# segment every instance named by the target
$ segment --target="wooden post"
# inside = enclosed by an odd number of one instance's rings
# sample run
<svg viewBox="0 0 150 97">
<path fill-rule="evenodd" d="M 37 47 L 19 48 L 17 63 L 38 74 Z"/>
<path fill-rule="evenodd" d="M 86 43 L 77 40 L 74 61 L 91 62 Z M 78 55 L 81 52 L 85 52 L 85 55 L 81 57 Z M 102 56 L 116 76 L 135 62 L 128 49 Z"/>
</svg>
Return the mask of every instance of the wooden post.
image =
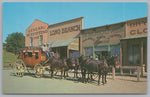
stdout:
<svg viewBox="0 0 150 97">
<path fill-rule="evenodd" d="M 137 81 L 140 81 L 140 73 L 141 69 L 140 66 L 137 66 Z"/>
<path fill-rule="evenodd" d="M 121 68 L 122 66 L 122 44 L 120 44 L 120 65 L 121 63 L 120 72 L 121 76 L 123 73 L 123 69 Z"/>
<path fill-rule="evenodd" d="M 95 59 L 95 48 L 93 44 L 93 59 Z M 94 43 L 93 43 L 94 44 Z"/>
<path fill-rule="evenodd" d="M 67 49 L 67 58 L 69 58 L 69 50 L 68 45 L 66 49 Z"/>
<path fill-rule="evenodd" d="M 131 68 L 130 70 L 130 76 L 132 73 Z"/>
<path fill-rule="evenodd" d="M 115 67 L 112 67 L 112 79 L 115 79 Z"/>
<path fill-rule="evenodd" d="M 143 41 L 141 41 L 141 74 L 143 77 Z"/>
<path fill-rule="evenodd" d="M 84 54 L 82 52 L 82 35 L 80 33 L 79 42 L 79 55 L 80 55 Z"/>
</svg>

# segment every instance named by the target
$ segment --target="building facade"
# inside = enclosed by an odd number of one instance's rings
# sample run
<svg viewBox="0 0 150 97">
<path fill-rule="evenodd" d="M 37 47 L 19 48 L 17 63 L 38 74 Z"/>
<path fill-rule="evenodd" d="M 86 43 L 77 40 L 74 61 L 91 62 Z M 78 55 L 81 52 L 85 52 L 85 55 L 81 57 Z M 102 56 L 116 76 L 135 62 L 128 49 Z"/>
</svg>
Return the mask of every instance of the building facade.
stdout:
<svg viewBox="0 0 150 97">
<path fill-rule="evenodd" d="M 83 29 L 83 17 L 79 17 L 81 18 L 78 18 L 70 20 L 55 24 L 49 26 L 48 29 L 48 43 L 52 49 L 52 50 L 55 54 L 56 57 L 60 58 L 77 57 L 79 54 L 79 34 L 81 29 Z"/>
<path fill-rule="evenodd" d="M 140 66 L 142 67 L 142 71 L 146 71 L 147 69 L 147 19 L 146 17 L 144 18 L 137 19 L 126 21 L 126 26 L 125 24 L 126 30 L 126 37 L 122 39 L 121 38 L 120 44 L 121 42 L 121 46 L 120 51 L 121 49 L 120 56 L 121 60 L 120 60 L 122 64 L 122 65 L 129 66 Z M 143 68 L 144 66 L 144 70 Z"/>
<path fill-rule="evenodd" d="M 49 25 L 49 24 L 43 22 L 36 19 L 26 30 L 25 39 L 25 46 L 28 47 L 35 46 L 33 47 L 38 47 L 42 45 L 43 44 L 48 42 L 48 36 L 47 29 Z"/>
<path fill-rule="evenodd" d="M 124 27 L 125 23 L 123 22 L 121 23 L 120 23 L 109 25 L 98 27 L 87 29 L 81 30 L 80 39 L 81 41 L 80 46 L 82 50 L 82 52 L 79 52 L 82 54 L 87 57 L 92 56 L 94 58 L 98 57 L 98 59 L 100 59 L 104 56 L 110 56 L 114 55 L 118 56 L 119 60 L 120 58 L 120 39 L 125 37 L 125 25 Z"/>
<path fill-rule="evenodd" d="M 111 56 L 113 55 L 118 56 L 119 59 L 122 66 L 141 66 L 142 69 L 141 70 L 143 74 L 143 71 L 147 71 L 147 17 L 143 17 L 145 18 L 141 18 L 127 21 L 119 23 L 92 28 L 86 29 L 81 30 L 80 37 L 80 54 L 81 54 L 87 57 L 91 57 L 92 56 L 94 58 L 98 57 L 98 59 L 102 59 L 103 56 Z"/>
<path fill-rule="evenodd" d="M 82 17 L 74 19 L 55 24 L 52 25 L 36 20 L 27 28 L 25 38 L 25 46 L 41 46 L 41 45 L 46 43 L 47 44 L 51 47 L 53 52 L 54 52 L 56 57 L 61 58 L 65 58 L 72 57 L 74 58 L 80 56 L 78 55 L 83 55 L 87 57 L 91 56 L 94 58 L 98 57 L 96 58 L 100 59 L 104 56 L 110 56 L 115 55 L 116 57 L 117 55 L 120 60 L 122 66 L 140 66 L 142 67 L 142 71 L 147 69 L 147 17 L 131 20 L 119 23 L 113 24 L 97 27 L 85 29 L 83 29 L 83 17 Z"/>
</svg>

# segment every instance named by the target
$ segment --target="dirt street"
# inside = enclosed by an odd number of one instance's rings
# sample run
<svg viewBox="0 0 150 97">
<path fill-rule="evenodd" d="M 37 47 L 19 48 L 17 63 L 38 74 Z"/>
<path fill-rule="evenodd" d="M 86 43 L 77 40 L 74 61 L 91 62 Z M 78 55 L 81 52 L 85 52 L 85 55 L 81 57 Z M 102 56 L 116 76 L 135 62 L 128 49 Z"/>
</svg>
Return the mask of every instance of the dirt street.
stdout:
<svg viewBox="0 0 150 97">
<path fill-rule="evenodd" d="M 3 70 L 3 93 L 6 94 L 119 94 L 146 94 L 147 92 L 147 80 L 146 78 L 142 78 L 141 77 L 140 82 L 137 82 L 135 77 L 117 76 L 116 77 L 114 81 L 111 77 L 112 76 L 108 76 L 108 83 L 104 85 L 101 84 L 100 86 L 97 85 L 97 81 L 91 82 L 86 84 L 78 81 L 76 79 L 70 78 L 65 79 L 55 78 L 52 79 L 47 75 L 41 78 L 36 78 L 31 74 L 26 73 L 25 76 L 21 77 L 18 77 L 14 76 L 12 70 Z"/>
</svg>

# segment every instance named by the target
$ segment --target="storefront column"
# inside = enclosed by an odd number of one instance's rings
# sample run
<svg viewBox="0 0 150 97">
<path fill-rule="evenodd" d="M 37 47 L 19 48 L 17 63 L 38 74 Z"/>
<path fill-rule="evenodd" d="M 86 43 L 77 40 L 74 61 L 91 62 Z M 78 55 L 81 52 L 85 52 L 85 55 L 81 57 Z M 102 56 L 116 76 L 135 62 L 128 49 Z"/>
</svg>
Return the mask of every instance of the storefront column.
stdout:
<svg viewBox="0 0 150 97">
<path fill-rule="evenodd" d="M 83 51 L 82 48 L 82 35 L 80 35 L 79 40 L 79 55 L 80 57 L 83 53 L 81 52 Z"/>
<path fill-rule="evenodd" d="M 122 68 L 122 44 L 120 44 L 120 64 Z M 123 74 L 123 70 L 124 69 L 120 68 L 120 74 Z"/>
<path fill-rule="evenodd" d="M 109 44 L 108 47 L 108 51 L 109 53 L 108 53 L 110 57 L 110 46 Z"/>
<path fill-rule="evenodd" d="M 143 76 L 143 41 L 141 41 L 141 76 Z"/>
<path fill-rule="evenodd" d="M 69 58 L 69 49 L 67 45 L 67 58 Z"/>
<path fill-rule="evenodd" d="M 83 56 L 85 56 L 85 48 L 81 48 L 83 49 L 82 53 L 83 51 Z"/>
<path fill-rule="evenodd" d="M 93 59 L 95 59 L 95 49 L 93 44 Z"/>
</svg>

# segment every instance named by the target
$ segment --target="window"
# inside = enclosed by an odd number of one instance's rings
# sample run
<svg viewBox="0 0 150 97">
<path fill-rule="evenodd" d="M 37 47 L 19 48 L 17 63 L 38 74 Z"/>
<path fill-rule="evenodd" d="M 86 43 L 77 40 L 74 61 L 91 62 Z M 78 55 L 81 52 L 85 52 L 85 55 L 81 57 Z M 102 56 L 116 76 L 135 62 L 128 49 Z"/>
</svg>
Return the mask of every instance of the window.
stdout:
<svg viewBox="0 0 150 97">
<path fill-rule="evenodd" d="M 35 59 L 36 59 L 40 58 L 38 56 L 38 52 L 35 52 Z"/>
<path fill-rule="evenodd" d="M 129 61 L 130 65 L 140 65 L 140 49 L 139 45 L 130 45 L 129 48 Z"/>
<path fill-rule="evenodd" d="M 30 37 L 30 46 L 33 46 L 33 39 L 34 38 Z"/>
<path fill-rule="evenodd" d="M 84 48 L 85 54 L 86 57 L 93 56 L 93 47 L 88 47 L 90 48 Z"/>
<path fill-rule="evenodd" d="M 109 48 L 111 49 L 110 56 L 114 56 L 114 55 L 118 57 L 119 60 L 120 58 L 120 45 L 114 45 Z"/>
<path fill-rule="evenodd" d="M 28 56 L 31 57 L 32 57 L 32 52 L 28 52 Z"/>
<path fill-rule="evenodd" d="M 23 53 L 24 57 L 25 59 L 27 55 L 27 53 L 26 52 Z"/>
<path fill-rule="evenodd" d="M 43 43 L 43 35 L 40 35 L 40 37 L 39 44 L 42 45 Z"/>
</svg>

